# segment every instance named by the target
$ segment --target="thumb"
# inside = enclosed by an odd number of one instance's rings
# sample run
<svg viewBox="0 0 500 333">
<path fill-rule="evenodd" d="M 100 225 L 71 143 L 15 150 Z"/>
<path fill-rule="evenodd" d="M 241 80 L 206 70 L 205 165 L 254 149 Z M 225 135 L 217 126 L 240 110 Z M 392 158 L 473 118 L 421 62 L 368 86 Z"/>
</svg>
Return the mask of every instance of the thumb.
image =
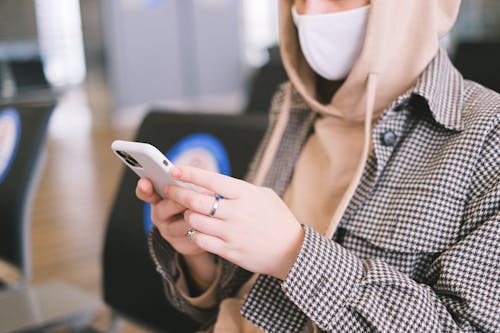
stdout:
<svg viewBox="0 0 500 333">
<path fill-rule="evenodd" d="M 136 188 L 136 196 L 141 200 L 145 202 L 147 202 L 151 204 L 155 204 L 162 200 L 162 198 L 156 193 L 150 180 L 146 178 L 141 178 L 138 182 Z"/>
</svg>

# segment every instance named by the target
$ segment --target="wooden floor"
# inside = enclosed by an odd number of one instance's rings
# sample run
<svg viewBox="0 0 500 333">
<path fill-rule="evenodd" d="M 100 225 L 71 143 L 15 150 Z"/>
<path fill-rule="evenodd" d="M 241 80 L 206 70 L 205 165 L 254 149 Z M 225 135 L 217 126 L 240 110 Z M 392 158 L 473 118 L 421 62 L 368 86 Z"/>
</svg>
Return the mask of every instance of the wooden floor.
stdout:
<svg viewBox="0 0 500 333">
<path fill-rule="evenodd" d="M 112 141 L 117 138 L 130 139 L 133 135 L 133 131 L 119 131 L 108 128 L 104 128 L 85 133 L 70 134 L 60 137 L 49 135 L 46 146 L 46 160 L 33 207 L 32 226 L 32 242 L 33 284 L 54 280 L 61 280 L 81 288 L 101 298 L 100 281 L 101 272 L 100 259 L 103 241 L 103 232 L 111 204 L 121 175 L 122 167 L 119 161 L 112 153 L 109 148 Z M 104 330 L 109 322 L 109 311 L 103 306 L 92 326 Z M 145 330 L 126 322 L 120 332 L 144 332 Z"/>
</svg>

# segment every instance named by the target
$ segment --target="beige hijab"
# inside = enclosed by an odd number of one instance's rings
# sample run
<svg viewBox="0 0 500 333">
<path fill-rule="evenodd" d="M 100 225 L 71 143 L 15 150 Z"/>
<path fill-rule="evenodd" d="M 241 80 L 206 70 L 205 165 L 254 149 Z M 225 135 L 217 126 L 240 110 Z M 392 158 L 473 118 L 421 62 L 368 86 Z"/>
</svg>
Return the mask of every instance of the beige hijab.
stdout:
<svg viewBox="0 0 500 333">
<path fill-rule="evenodd" d="M 297 32 L 291 17 L 292 0 L 280 0 L 280 39 L 282 58 L 291 83 L 282 107 L 282 111 L 253 183 L 263 184 L 287 125 L 291 103 L 291 94 L 293 89 L 299 92 L 312 109 L 319 114 L 314 133 L 309 139 L 296 164 L 292 181 L 285 195 L 285 201 L 301 223 L 309 224 L 330 238 L 359 181 L 370 149 L 371 130 L 373 123 L 389 104 L 411 87 L 427 65 L 437 53 L 439 38 L 449 31 L 456 17 L 460 0 L 372 0 L 364 47 L 349 76 L 327 104 L 320 103 L 316 96 L 315 75 L 308 65 L 300 49 Z M 255 281 L 255 277 L 245 284 L 234 298 L 228 298 L 221 303 L 218 318 L 212 332 L 233 332 L 250 333 L 261 332 L 258 328 L 241 316 L 239 312 L 247 292 Z"/>
<path fill-rule="evenodd" d="M 372 0 L 363 49 L 348 77 L 334 95 L 329 103 L 320 103 L 316 95 L 316 83 L 315 74 L 308 65 L 301 51 L 297 32 L 291 14 L 292 0 L 279 0 L 280 10 L 280 43 L 282 58 L 291 83 L 288 100 L 292 89 L 296 89 L 312 109 L 320 115 L 315 124 L 315 132 L 306 145 L 295 167 L 292 182 L 285 196 L 286 202 L 302 223 L 315 224 L 306 222 L 328 219 L 328 223 L 320 223 L 318 228 L 323 230 L 326 236 L 331 237 L 350 200 L 359 181 L 371 147 L 371 130 L 374 122 L 395 99 L 409 89 L 437 53 L 440 39 L 450 30 L 456 18 L 461 0 Z M 273 160 L 288 120 L 290 100 L 283 104 L 281 115 L 255 179 L 255 184 L 262 184 Z M 319 189 L 310 184 L 320 185 L 323 190 Z"/>
</svg>

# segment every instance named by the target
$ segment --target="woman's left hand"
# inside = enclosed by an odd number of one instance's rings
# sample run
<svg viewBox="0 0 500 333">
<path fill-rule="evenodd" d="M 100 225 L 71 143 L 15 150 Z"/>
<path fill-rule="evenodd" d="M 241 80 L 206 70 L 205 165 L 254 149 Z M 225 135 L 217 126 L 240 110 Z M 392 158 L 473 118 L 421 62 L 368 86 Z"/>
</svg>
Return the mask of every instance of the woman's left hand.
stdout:
<svg viewBox="0 0 500 333">
<path fill-rule="evenodd" d="M 213 217 L 208 216 L 214 205 L 215 197 L 200 193 L 178 186 L 168 186 L 165 190 L 166 197 L 189 209 L 185 213 L 185 219 L 195 232 L 192 239 L 200 248 L 217 255 L 252 272 L 270 275 L 280 279 L 285 279 L 299 252 L 304 236 L 304 230 L 288 208 L 275 192 L 268 188 L 256 186 L 244 181 L 197 168 L 181 166 L 171 174 L 178 180 L 196 185 L 209 191 L 223 196 Z"/>
</svg>

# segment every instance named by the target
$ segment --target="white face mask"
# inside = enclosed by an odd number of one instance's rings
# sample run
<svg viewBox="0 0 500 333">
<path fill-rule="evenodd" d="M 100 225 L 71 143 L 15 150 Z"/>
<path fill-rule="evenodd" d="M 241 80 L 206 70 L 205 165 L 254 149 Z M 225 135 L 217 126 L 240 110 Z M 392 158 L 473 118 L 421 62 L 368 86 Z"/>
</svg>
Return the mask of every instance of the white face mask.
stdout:
<svg viewBox="0 0 500 333">
<path fill-rule="evenodd" d="M 301 49 L 310 67 L 318 74 L 328 80 L 338 80 L 346 78 L 360 54 L 363 46 L 368 18 L 370 5 L 356 9 L 325 14 L 309 15 L 301 15 L 297 13 L 295 6 L 292 6 L 292 13 L 293 19 L 298 30 Z"/>
</svg>

